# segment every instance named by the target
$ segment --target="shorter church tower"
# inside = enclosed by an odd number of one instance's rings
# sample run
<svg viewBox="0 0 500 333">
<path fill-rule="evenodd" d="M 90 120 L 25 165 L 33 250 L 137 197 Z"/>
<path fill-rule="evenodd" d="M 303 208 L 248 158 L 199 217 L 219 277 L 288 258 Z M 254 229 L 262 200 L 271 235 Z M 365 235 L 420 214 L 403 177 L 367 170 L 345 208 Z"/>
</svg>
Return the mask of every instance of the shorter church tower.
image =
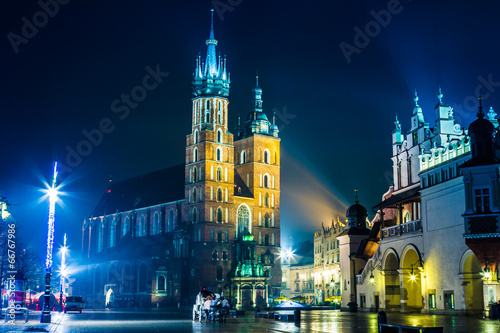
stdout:
<svg viewBox="0 0 500 333">
<path fill-rule="evenodd" d="M 340 268 L 343 277 L 342 286 L 341 309 L 352 311 L 356 311 L 357 307 L 356 276 L 364 266 L 365 260 L 356 257 L 356 253 L 362 240 L 369 235 L 370 231 L 366 226 L 366 221 L 368 216 L 366 208 L 359 204 L 356 188 L 355 204 L 349 207 L 346 213 L 348 221 L 347 229 L 338 236 L 340 253 Z"/>
</svg>

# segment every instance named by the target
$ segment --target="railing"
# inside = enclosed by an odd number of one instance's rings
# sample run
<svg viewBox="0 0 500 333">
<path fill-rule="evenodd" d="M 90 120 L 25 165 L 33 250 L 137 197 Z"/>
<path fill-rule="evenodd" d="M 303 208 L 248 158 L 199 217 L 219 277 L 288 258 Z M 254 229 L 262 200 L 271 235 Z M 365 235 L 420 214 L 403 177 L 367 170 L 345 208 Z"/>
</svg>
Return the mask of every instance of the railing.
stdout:
<svg viewBox="0 0 500 333">
<path fill-rule="evenodd" d="M 420 219 L 412 221 L 403 224 L 392 226 L 387 228 L 383 228 L 382 231 L 383 238 L 393 237 L 398 236 L 409 233 L 417 232 L 421 231 L 422 228 Z"/>
</svg>

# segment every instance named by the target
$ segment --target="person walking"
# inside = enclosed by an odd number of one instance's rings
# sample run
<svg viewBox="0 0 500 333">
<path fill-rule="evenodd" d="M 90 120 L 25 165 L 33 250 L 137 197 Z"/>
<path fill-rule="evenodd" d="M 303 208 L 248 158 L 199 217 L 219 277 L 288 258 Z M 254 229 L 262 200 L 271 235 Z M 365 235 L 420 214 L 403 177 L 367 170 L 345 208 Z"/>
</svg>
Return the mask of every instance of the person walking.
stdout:
<svg viewBox="0 0 500 333">
<path fill-rule="evenodd" d="M 206 322 L 207 324 L 209 321 L 210 308 L 212 303 L 212 298 L 211 296 L 207 296 L 203 306 L 203 311 L 204 309 Z"/>
</svg>

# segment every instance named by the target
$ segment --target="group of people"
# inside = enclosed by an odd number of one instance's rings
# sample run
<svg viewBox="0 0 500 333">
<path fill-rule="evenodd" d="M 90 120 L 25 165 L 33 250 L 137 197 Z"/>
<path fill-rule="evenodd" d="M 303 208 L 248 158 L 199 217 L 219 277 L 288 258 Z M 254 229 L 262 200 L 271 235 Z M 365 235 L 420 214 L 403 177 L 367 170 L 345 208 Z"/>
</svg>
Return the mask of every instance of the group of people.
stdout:
<svg viewBox="0 0 500 333">
<path fill-rule="evenodd" d="M 212 320 L 215 322 L 215 317 L 217 310 L 219 313 L 219 322 L 226 322 L 226 318 L 228 313 L 229 313 L 230 307 L 229 301 L 225 298 L 223 296 L 219 298 L 213 297 L 212 295 L 208 295 L 205 300 L 203 307 L 204 312 L 205 310 L 206 320 L 207 323 Z"/>
</svg>

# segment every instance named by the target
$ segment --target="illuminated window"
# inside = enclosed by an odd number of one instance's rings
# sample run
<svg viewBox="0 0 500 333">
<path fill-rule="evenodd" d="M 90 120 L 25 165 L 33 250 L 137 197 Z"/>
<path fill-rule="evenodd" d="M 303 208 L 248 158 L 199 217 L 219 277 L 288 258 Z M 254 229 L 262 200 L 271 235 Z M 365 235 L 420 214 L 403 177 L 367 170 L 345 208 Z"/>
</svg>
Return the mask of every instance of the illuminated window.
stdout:
<svg viewBox="0 0 500 333">
<path fill-rule="evenodd" d="M 206 101 L 205 116 L 205 123 L 210 123 L 210 100 L 207 99 Z"/>
<path fill-rule="evenodd" d="M 223 212 L 221 207 L 220 206 L 217 210 L 217 221 L 218 223 L 222 223 L 223 221 Z"/>
<path fill-rule="evenodd" d="M 223 135 L 222 130 L 219 129 L 217 132 L 217 141 L 218 143 L 222 143 L 222 139 Z"/>
<path fill-rule="evenodd" d="M 267 174 L 265 174 L 263 180 L 263 184 L 265 188 L 270 188 L 270 176 Z"/>
<path fill-rule="evenodd" d="M 250 233 L 250 212 L 247 206 L 245 205 L 242 205 L 238 208 L 237 215 L 238 234 L 241 237 L 249 233 Z"/>
<path fill-rule="evenodd" d="M 222 202 L 223 200 L 223 191 L 221 187 L 220 186 L 217 190 L 217 200 L 218 202 Z"/>
<path fill-rule="evenodd" d="M 218 116 L 218 123 L 221 124 L 222 124 L 222 102 L 220 101 L 219 100 Z"/>
<path fill-rule="evenodd" d="M 198 102 L 195 102 L 195 106 L 194 119 L 194 124 L 197 124 L 198 122 L 198 117 L 199 107 Z"/>
<path fill-rule="evenodd" d="M 221 166 L 220 165 L 217 169 L 216 178 L 216 180 L 220 182 L 221 180 L 222 182 L 222 173 L 223 171 Z"/>
<path fill-rule="evenodd" d="M 116 243 L 116 232 L 117 222 L 114 218 L 111 224 L 110 233 L 110 247 L 114 247 Z"/>
<path fill-rule="evenodd" d="M 161 229 L 159 221 L 159 216 L 158 212 L 155 212 L 153 219 L 153 235 L 155 234 L 159 234 L 161 230 L 159 229 Z"/>
<path fill-rule="evenodd" d="M 124 221 L 122 231 L 122 236 L 125 236 L 130 230 L 130 220 L 128 216 L 127 216 Z"/>
<path fill-rule="evenodd" d="M 274 233 L 272 234 L 271 235 L 271 245 L 274 246 L 275 244 L 275 237 Z"/>
<path fill-rule="evenodd" d="M 216 151 L 216 160 L 220 162 L 222 161 L 222 150 L 219 146 Z"/>
<path fill-rule="evenodd" d="M 267 148 L 264 152 L 264 163 L 269 164 L 270 164 L 270 153 L 268 149 Z"/>
<path fill-rule="evenodd" d="M 139 229 L 138 236 L 141 237 L 146 235 L 146 224 L 144 215 L 141 215 L 139 226 Z"/>
<path fill-rule="evenodd" d="M 436 299 L 435 294 L 429 294 L 429 308 L 432 309 L 436 309 Z"/>
<path fill-rule="evenodd" d="M 194 144 L 197 144 L 199 140 L 199 134 L 198 130 L 195 130 L 194 133 Z"/>
<path fill-rule="evenodd" d="M 241 152 L 240 159 L 240 164 L 245 164 L 246 162 L 246 153 L 244 150 Z"/>
<path fill-rule="evenodd" d="M 98 252 L 101 252 L 103 249 L 103 241 L 104 225 L 102 222 L 98 227 Z"/>
<path fill-rule="evenodd" d="M 157 290 L 160 291 L 164 291 L 166 288 L 166 281 L 164 276 L 163 275 L 159 275 L 161 276 L 158 276 L 157 286 Z"/>
<path fill-rule="evenodd" d="M 193 153 L 193 162 L 198 162 L 198 148 L 194 148 Z"/>
<path fill-rule="evenodd" d="M 490 193 L 489 188 L 476 188 L 478 189 L 474 189 L 474 195 L 475 213 L 489 213 L 490 211 Z"/>
</svg>

